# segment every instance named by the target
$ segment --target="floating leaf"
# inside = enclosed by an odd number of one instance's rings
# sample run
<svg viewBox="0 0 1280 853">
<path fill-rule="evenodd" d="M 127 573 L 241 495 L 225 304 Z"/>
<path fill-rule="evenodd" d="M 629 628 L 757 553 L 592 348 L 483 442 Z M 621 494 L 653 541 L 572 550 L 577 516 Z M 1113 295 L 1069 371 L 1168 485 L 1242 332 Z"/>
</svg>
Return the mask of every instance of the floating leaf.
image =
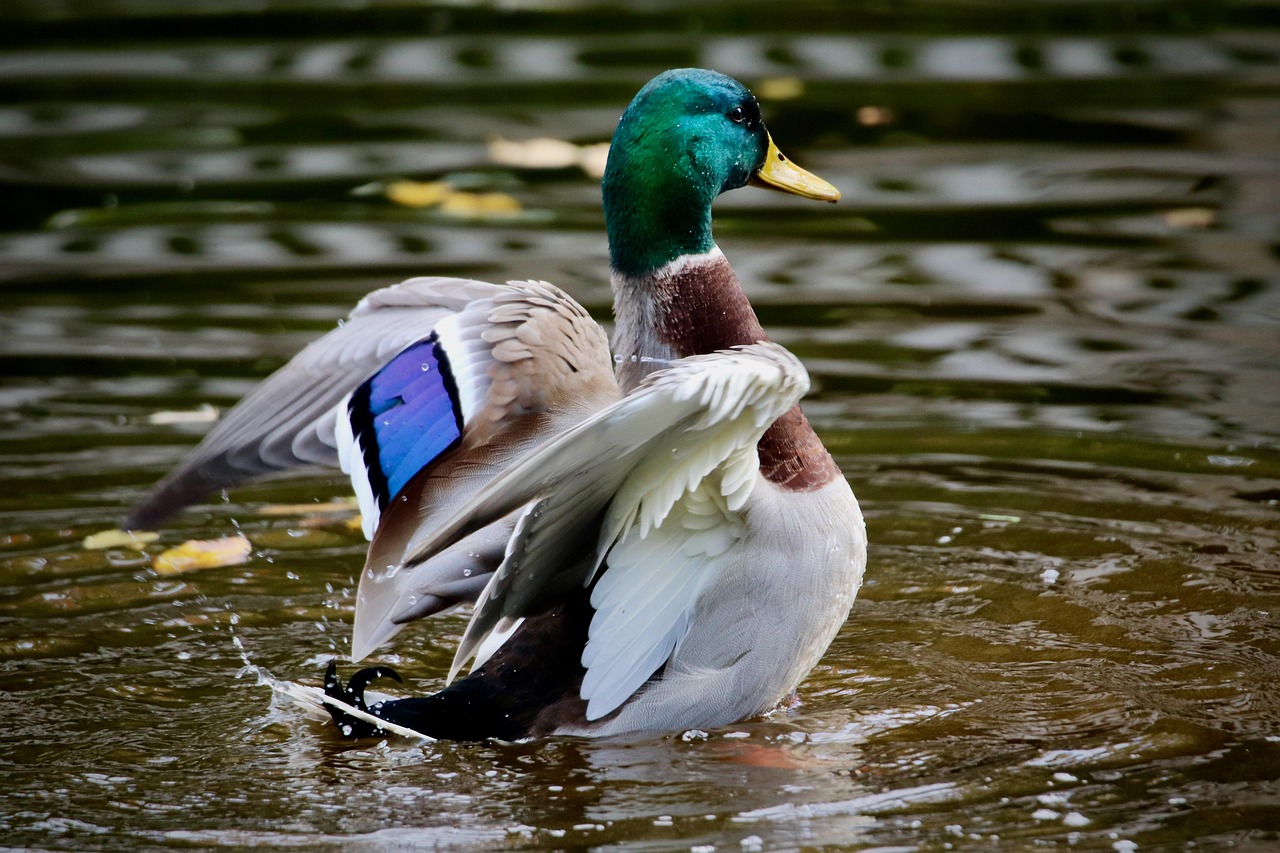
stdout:
<svg viewBox="0 0 1280 853">
<path fill-rule="evenodd" d="M 456 190 L 447 182 L 428 182 L 398 181 L 385 186 L 385 195 L 389 200 L 405 206 L 421 208 L 436 206 L 443 213 L 453 216 L 472 218 L 506 217 L 520 212 L 522 208 L 518 200 L 508 194 L 495 192 L 483 193 Z"/>
<path fill-rule="evenodd" d="M 419 182 L 403 180 L 390 183 L 384 189 L 385 196 L 394 203 L 409 207 L 422 208 L 440 204 L 455 191 L 447 182 Z"/>
<path fill-rule="evenodd" d="M 578 166 L 580 153 L 579 146 L 563 140 L 542 137 L 521 141 L 493 138 L 488 145 L 488 155 L 492 162 L 502 165 L 531 169 L 560 169 Z"/>
<path fill-rule="evenodd" d="M 1188 230 L 1201 230 L 1209 228 L 1217 223 L 1217 212 L 1211 208 L 1203 207 L 1188 207 L 1167 210 L 1163 212 L 1163 217 L 1167 225 L 1172 228 Z"/>
<path fill-rule="evenodd" d="M 504 193 L 483 193 L 455 192 L 446 197 L 439 207 L 441 211 L 453 216 L 487 218 L 506 216 L 521 212 L 521 205 L 515 198 Z"/>
<path fill-rule="evenodd" d="M 147 421 L 152 424 L 159 425 L 165 425 L 199 423 L 210 423 L 217 420 L 219 413 L 217 408 L 209 404 L 204 404 L 193 410 L 158 411 L 147 415 Z"/>
<path fill-rule="evenodd" d="M 321 503 L 276 504 L 265 506 L 259 509 L 260 514 L 266 516 L 276 516 L 305 515 L 315 513 L 339 513 L 356 511 L 358 504 L 355 498 Z"/>
<path fill-rule="evenodd" d="M 212 540 L 189 540 L 158 555 L 153 562 L 154 571 L 163 576 L 210 568 L 236 565 L 247 561 L 252 551 L 251 543 L 240 534 Z"/>
<path fill-rule="evenodd" d="M 489 142 L 488 153 L 491 161 L 501 165 L 527 169 L 561 169 L 578 167 L 591 177 L 602 177 L 610 143 L 579 145 L 563 140 L 543 137 L 520 141 L 495 138 Z"/>
<path fill-rule="evenodd" d="M 355 530 L 361 530 L 358 503 L 354 497 L 322 503 L 275 504 L 262 507 L 259 511 L 260 515 L 272 517 L 296 516 L 295 527 L 304 530 L 335 527 L 350 529 L 354 518 Z"/>
<path fill-rule="evenodd" d="M 766 100 L 787 100 L 797 98 L 804 94 L 805 88 L 803 81 L 799 78 L 792 76 L 780 76 L 763 79 L 755 89 L 759 97 Z"/>
<path fill-rule="evenodd" d="M 142 550 L 146 544 L 156 541 L 159 537 L 159 533 L 147 531 L 127 531 L 119 529 L 111 529 L 98 532 L 85 537 L 83 541 L 83 547 L 88 550 L 99 550 L 122 547 Z"/>
<path fill-rule="evenodd" d="M 872 105 L 863 105 L 856 111 L 857 121 L 864 126 L 881 126 L 894 123 L 896 116 L 891 108 Z"/>
<path fill-rule="evenodd" d="M 351 517 L 358 519 L 360 514 L 356 513 L 352 516 L 343 517 L 335 513 L 318 513 L 318 514 L 303 516 L 295 521 L 294 526 L 303 530 L 332 528 L 347 529 Z"/>
</svg>

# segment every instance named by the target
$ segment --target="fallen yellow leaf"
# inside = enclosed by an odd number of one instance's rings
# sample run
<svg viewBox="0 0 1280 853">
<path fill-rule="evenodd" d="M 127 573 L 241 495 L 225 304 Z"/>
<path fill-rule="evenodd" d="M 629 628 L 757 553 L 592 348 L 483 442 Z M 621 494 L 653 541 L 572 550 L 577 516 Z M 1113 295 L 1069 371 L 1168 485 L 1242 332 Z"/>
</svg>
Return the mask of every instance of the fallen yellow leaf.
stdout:
<svg viewBox="0 0 1280 853">
<path fill-rule="evenodd" d="M 503 193 L 484 193 L 454 192 L 444 199 L 440 206 L 441 211 L 454 216 L 487 218 L 488 217 L 500 217 L 519 212 L 522 205 L 513 197 Z"/>
<path fill-rule="evenodd" d="M 157 573 L 163 576 L 210 568 L 237 565 L 247 561 L 252 551 L 252 544 L 240 534 L 212 540 L 189 540 L 176 547 L 168 549 L 154 558 L 153 567 Z"/>
<path fill-rule="evenodd" d="M 793 76 L 781 76 L 777 77 L 765 78 L 755 88 L 759 98 L 766 100 L 785 100 L 797 98 L 804 94 L 805 88 L 803 80 Z"/>
<path fill-rule="evenodd" d="M 385 195 L 389 200 L 405 206 L 421 208 L 436 206 L 441 212 L 452 216 L 485 218 L 492 217 L 501 217 L 520 212 L 522 208 L 518 200 L 508 194 L 495 192 L 479 193 L 456 190 L 446 182 L 428 182 L 398 181 L 385 186 Z"/>
<path fill-rule="evenodd" d="M 419 182 L 404 180 L 391 183 L 386 186 L 384 192 L 386 197 L 394 203 L 410 207 L 429 207 L 441 203 L 453 193 L 453 189 L 448 183 L 439 181 L 433 182 Z"/>
<path fill-rule="evenodd" d="M 1209 228 L 1217 223 L 1217 212 L 1211 208 L 1201 207 L 1189 207 L 1187 208 L 1174 208 L 1163 212 L 1163 217 L 1167 225 L 1173 228 L 1191 230 L 1201 230 Z"/>
<path fill-rule="evenodd" d="M 579 147 L 571 142 L 545 137 L 519 141 L 507 140 L 499 137 L 491 140 L 488 145 L 489 160 L 501 165 L 534 169 L 556 169 L 567 168 L 577 165 L 579 161 Z"/>
<path fill-rule="evenodd" d="M 858 123 L 865 126 L 879 126 L 891 124 L 895 121 L 896 115 L 891 108 L 872 105 L 866 105 L 859 107 L 856 114 Z"/>
<path fill-rule="evenodd" d="M 338 513 L 358 510 L 358 504 L 355 498 L 345 500 L 339 500 L 326 503 L 308 503 L 267 505 L 259 509 L 259 514 L 267 516 L 305 515 L 315 513 Z"/>
<path fill-rule="evenodd" d="M 589 176 L 598 178 L 603 176 L 609 146 L 607 142 L 583 145 L 579 145 L 563 140 L 542 137 L 521 141 L 509 140 L 498 137 L 491 140 L 488 145 L 488 153 L 491 161 L 501 165 L 529 169 L 560 169 L 578 167 Z"/>
<path fill-rule="evenodd" d="M 85 537 L 83 541 L 83 548 L 90 550 L 100 550 L 118 547 L 123 547 L 142 550 L 146 544 L 156 541 L 159 537 L 159 533 L 147 531 L 127 531 L 119 529 L 111 529 L 98 532 Z"/>
</svg>

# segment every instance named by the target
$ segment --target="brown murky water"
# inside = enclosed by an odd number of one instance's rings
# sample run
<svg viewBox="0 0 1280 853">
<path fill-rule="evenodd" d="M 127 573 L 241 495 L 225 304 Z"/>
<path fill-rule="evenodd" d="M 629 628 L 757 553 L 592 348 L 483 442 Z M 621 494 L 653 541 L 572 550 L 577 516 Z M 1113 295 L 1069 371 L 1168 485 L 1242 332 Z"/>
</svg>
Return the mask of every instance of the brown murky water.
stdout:
<svg viewBox="0 0 1280 853">
<path fill-rule="evenodd" d="M 15 3 L 0 7 L 0 718 L 0 845 L 65 849 L 293 846 L 309 848 L 952 849 L 1267 849 L 1280 843 L 1280 427 L 1280 19 L 1270 3 L 917 2 L 860 8 L 797 1 L 782 25 L 771 3 L 473 4 L 200 1 Z M 716 67 L 755 87 L 779 145 L 846 192 L 834 209 L 743 190 L 717 207 L 717 234 L 773 336 L 805 359 L 815 383 L 806 408 L 863 502 L 873 545 L 866 587 L 831 651 L 802 689 L 802 705 L 722 730 L 613 741 L 554 740 L 523 744 L 345 743 L 274 698 L 265 676 L 312 681 L 346 642 L 363 541 L 339 513 L 271 507 L 333 500 L 348 492 L 341 478 L 317 471 L 249 487 L 188 511 L 145 550 L 84 548 L 209 427 L 202 404 L 226 407 L 374 288 L 416 273 L 550 278 L 608 320 L 607 262 L 596 181 L 572 162 L 550 169 L 495 164 L 491 139 L 604 142 L 633 90 L 659 69 L 692 64 Z M 385 657 L 423 690 L 442 678 L 464 618 L 451 615 L 405 633 Z M 254 543 L 248 564 L 161 578 L 150 563 L 168 545 L 238 532 Z M 515 199 L 506 213 L 392 204 L 377 183 L 407 177 Z"/>
</svg>

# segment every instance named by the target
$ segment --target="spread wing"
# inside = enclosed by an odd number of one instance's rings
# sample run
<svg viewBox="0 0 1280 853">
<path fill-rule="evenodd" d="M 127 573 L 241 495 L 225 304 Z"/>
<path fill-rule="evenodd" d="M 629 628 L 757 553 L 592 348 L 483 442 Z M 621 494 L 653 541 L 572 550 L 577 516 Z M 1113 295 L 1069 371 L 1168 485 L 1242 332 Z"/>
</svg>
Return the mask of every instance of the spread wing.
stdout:
<svg viewBox="0 0 1280 853">
<path fill-rule="evenodd" d="M 409 553 L 408 564 L 428 561 L 459 540 L 523 507 L 502 562 L 481 595 L 456 656 L 452 676 L 493 632 L 509 629 L 513 621 L 540 611 L 566 592 L 597 581 L 591 596 L 595 612 L 582 662 L 587 670 L 582 689 L 591 720 L 614 711 L 658 669 L 683 637 L 701 590 L 728 565 L 743 534 L 741 511 L 759 478 L 756 444 L 771 423 L 797 403 L 809 385 L 802 363 L 780 346 L 766 342 L 682 360 L 648 377 L 633 393 L 544 444 L 488 483 Z"/>
<path fill-rule="evenodd" d="M 474 601 L 501 560 L 514 519 L 480 529 L 429 564 L 403 565 L 405 553 L 486 483 L 538 445 L 619 398 L 605 334 L 583 308 L 558 289 L 541 282 L 521 282 L 488 299 L 479 300 L 436 324 L 431 336 L 407 348 L 346 398 L 338 424 L 339 456 L 356 489 L 371 546 L 359 587 L 353 634 L 353 658 L 359 660 L 409 622 L 465 601 Z"/>
<path fill-rule="evenodd" d="M 210 491 L 305 463 L 340 466 L 351 476 L 371 545 L 358 594 L 353 649 L 358 660 L 410 621 L 477 597 L 501 559 L 514 519 L 480 531 L 429 566 L 401 570 L 402 556 L 444 513 L 463 502 L 492 477 L 535 446 L 619 397 L 605 333 L 573 299 L 546 282 L 509 282 L 503 285 L 451 278 L 419 278 L 372 293 L 359 303 L 345 323 L 307 347 L 237 404 L 192 453 L 135 507 L 127 524 L 133 528 L 154 526 Z"/>
<path fill-rule="evenodd" d="M 402 349 L 430 335 L 437 324 L 474 301 L 492 297 L 502 287 L 482 282 L 447 278 L 417 278 L 371 293 L 357 305 L 346 322 L 308 346 L 232 408 L 202 442 L 134 507 L 124 526 L 135 529 L 156 527 L 188 505 L 217 489 L 233 486 L 262 475 L 308 464 L 338 466 L 335 433 L 337 403 Z"/>
</svg>

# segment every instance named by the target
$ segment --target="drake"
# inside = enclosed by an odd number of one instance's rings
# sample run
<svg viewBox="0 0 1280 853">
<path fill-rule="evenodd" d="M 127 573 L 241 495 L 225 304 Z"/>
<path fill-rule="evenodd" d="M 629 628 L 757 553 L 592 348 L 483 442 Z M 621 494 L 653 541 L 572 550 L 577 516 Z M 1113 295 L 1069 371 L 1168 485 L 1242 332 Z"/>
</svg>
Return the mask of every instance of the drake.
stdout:
<svg viewBox="0 0 1280 853">
<path fill-rule="evenodd" d="M 798 359 L 768 339 L 712 233 L 711 205 L 720 193 L 752 184 L 832 202 L 840 196 L 833 186 L 790 163 L 772 143 L 753 95 L 737 81 L 712 71 L 682 68 L 661 74 L 642 88 L 619 120 L 602 185 L 617 318 L 613 357 L 602 329 L 568 296 L 548 283 L 415 279 L 369 294 L 340 327 L 309 346 L 235 406 L 202 443 L 135 508 L 126 526 L 150 527 L 212 490 L 299 464 L 338 464 L 351 474 L 371 544 L 357 593 L 351 658 L 361 660 L 414 620 L 467 603 L 475 606 L 444 689 L 432 695 L 365 704 L 364 689 L 375 677 L 400 677 L 386 667 L 365 668 L 344 684 L 330 663 L 321 700 L 347 737 L 407 731 L 438 738 L 512 740 L 556 734 L 600 735 L 722 726 L 768 710 L 790 694 L 818 661 L 847 616 L 862 579 L 867 550 L 863 517 L 848 484 L 797 405 L 810 383 Z"/>
</svg>

